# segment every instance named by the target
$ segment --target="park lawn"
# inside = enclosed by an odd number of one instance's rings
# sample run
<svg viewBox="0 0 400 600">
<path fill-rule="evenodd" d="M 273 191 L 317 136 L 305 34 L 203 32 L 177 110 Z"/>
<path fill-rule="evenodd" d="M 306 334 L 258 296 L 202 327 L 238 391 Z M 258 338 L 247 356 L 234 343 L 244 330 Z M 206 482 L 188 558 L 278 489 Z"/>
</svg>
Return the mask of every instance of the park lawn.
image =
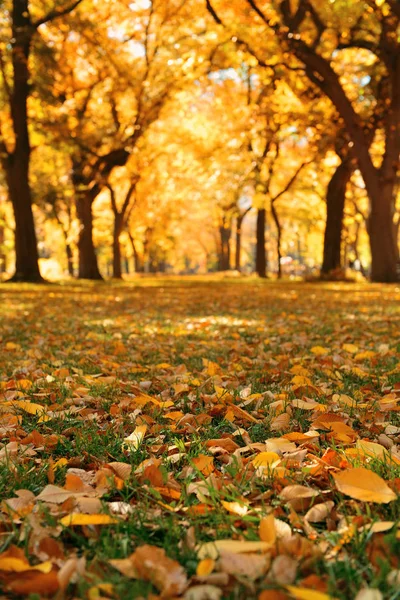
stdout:
<svg viewBox="0 0 400 600">
<path fill-rule="evenodd" d="M 368 284 L 277 282 L 244 279 L 156 277 L 120 283 L 69 283 L 40 286 L 3 284 L 0 289 L 0 584 L 6 597 L 129 598 L 243 599 L 326 598 L 354 598 L 363 587 L 380 589 L 383 598 L 399 598 L 400 563 L 400 411 L 400 287 Z"/>
</svg>

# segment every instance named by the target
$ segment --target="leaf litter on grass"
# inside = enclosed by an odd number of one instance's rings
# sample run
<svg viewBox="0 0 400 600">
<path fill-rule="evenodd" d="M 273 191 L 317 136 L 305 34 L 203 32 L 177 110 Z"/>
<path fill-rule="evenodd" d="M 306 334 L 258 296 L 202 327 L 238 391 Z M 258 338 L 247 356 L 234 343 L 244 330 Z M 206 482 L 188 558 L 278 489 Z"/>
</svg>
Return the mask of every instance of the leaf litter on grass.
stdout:
<svg viewBox="0 0 400 600">
<path fill-rule="evenodd" d="M 100 598 L 183 598 L 195 600 L 211 598 L 314 598 L 395 597 L 400 583 L 400 450 L 400 396 L 399 289 L 392 286 L 284 283 L 161 278 L 121 284 L 72 284 L 47 288 L 3 285 L 0 326 L 0 456 L 1 522 L 0 582 L 6 594 Z"/>
</svg>

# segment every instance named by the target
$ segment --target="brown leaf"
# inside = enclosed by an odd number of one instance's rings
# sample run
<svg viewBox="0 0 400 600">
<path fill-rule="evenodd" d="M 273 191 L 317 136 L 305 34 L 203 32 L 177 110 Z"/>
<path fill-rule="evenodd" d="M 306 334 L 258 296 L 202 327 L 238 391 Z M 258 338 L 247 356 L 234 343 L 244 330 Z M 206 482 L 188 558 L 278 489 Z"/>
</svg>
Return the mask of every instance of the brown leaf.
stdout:
<svg viewBox="0 0 400 600">
<path fill-rule="evenodd" d="M 319 495 L 318 491 L 308 487 L 301 485 L 288 485 L 281 491 L 280 495 L 284 501 L 288 503 L 296 511 L 302 511 L 307 510 L 310 505 L 315 497 Z"/>
<path fill-rule="evenodd" d="M 270 563 L 269 557 L 267 555 L 253 554 L 244 554 L 222 551 L 219 560 L 219 567 L 221 571 L 233 576 L 245 577 L 253 581 L 263 576 L 266 572 Z"/>
<path fill-rule="evenodd" d="M 308 510 L 304 517 L 308 522 L 316 523 L 325 521 L 331 512 L 334 506 L 334 501 L 328 501 L 323 503 L 317 504 Z"/>
<path fill-rule="evenodd" d="M 131 557 L 131 561 L 138 574 L 138 578 L 151 581 L 161 593 L 163 597 L 169 597 L 181 594 L 185 591 L 188 583 L 184 569 L 178 562 L 168 557 L 163 549 L 149 545 L 144 545 L 136 549 Z"/>
<path fill-rule="evenodd" d="M 33 572 L 31 571 L 15 578 L 7 585 L 8 589 L 14 593 L 23 596 L 27 596 L 30 594 L 39 594 L 42 596 L 54 596 L 59 588 L 59 584 L 56 571 L 52 571 L 49 573 Z"/>
</svg>

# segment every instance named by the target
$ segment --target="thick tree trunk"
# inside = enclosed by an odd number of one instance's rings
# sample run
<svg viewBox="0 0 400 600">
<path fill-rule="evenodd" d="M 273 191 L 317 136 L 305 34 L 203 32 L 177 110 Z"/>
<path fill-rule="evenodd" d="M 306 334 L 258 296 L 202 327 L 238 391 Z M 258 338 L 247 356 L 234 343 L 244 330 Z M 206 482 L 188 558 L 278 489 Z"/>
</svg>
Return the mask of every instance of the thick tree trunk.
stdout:
<svg viewBox="0 0 400 600">
<path fill-rule="evenodd" d="M 343 120 L 348 134 L 353 144 L 353 152 L 357 160 L 359 169 L 362 175 L 371 205 L 369 229 L 370 243 L 372 260 L 371 271 L 371 280 L 377 282 L 390 282 L 399 281 L 400 277 L 398 270 L 398 249 L 393 233 L 393 206 L 395 202 L 394 188 L 399 166 L 400 144 L 400 56 L 396 42 L 396 31 L 399 26 L 395 16 L 385 20 L 385 25 L 382 29 L 376 53 L 386 65 L 391 89 L 387 95 L 386 86 L 382 86 L 382 94 L 376 98 L 377 111 L 381 111 L 382 99 L 386 105 L 383 114 L 374 113 L 383 124 L 385 135 L 385 151 L 380 169 L 375 167 L 370 149 L 370 134 L 347 96 L 343 86 L 329 59 L 321 55 L 298 34 L 298 28 L 305 19 L 293 16 L 291 2 L 287 0 L 282 0 L 280 7 L 285 24 L 290 34 L 287 38 L 288 43 L 296 56 L 305 64 L 306 73 L 313 83 L 320 87 L 322 93 L 328 96 L 337 109 Z M 267 19 L 261 12 L 261 17 L 268 23 Z M 391 56 L 389 61 L 381 56 Z M 394 9 L 393 16 L 398 13 Z"/>
<path fill-rule="evenodd" d="M 34 32 L 31 27 L 28 8 L 28 0 L 14 0 L 12 8 L 12 24 L 13 40 L 12 49 L 13 87 L 10 98 L 10 104 L 12 121 L 15 138 L 15 147 L 12 153 L 7 156 L 6 178 L 15 218 L 15 252 L 16 256 L 15 273 L 11 280 L 16 281 L 43 282 L 39 269 L 37 244 L 32 207 L 32 200 L 29 180 L 30 146 L 28 123 L 27 102 L 29 94 L 29 59 L 32 36 Z"/>
<path fill-rule="evenodd" d="M 7 180 L 9 193 L 13 208 L 15 223 L 15 255 L 16 257 L 15 272 L 10 281 L 42 282 L 38 262 L 37 242 L 36 238 L 32 208 L 31 195 L 28 179 L 29 158 L 19 151 L 15 150 L 10 160 L 11 164 L 7 174 Z"/>
<path fill-rule="evenodd" d="M 123 223 L 122 215 L 118 213 L 114 213 L 114 220 L 113 243 L 113 278 L 122 279 L 122 275 L 121 260 L 122 262 L 121 254 L 120 237 L 122 229 Z"/>
<path fill-rule="evenodd" d="M 394 282 L 399 281 L 399 258 L 397 242 L 395 239 L 393 223 L 393 186 L 383 183 L 381 187 L 376 190 L 376 197 L 371 197 L 371 190 L 370 192 L 371 208 L 368 223 L 368 230 L 370 241 L 372 259 L 371 268 L 371 280 L 375 282 Z"/>
<path fill-rule="evenodd" d="M 327 206 L 327 214 L 324 238 L 323 261 L 321 273 L 326 275 L 342 267 L 341 254 L 342 231 L 345 202 L 346 188 L 352 173 L 352 168 L 349 161 L 345 161 L 340 164 L 335 171 L 328 185 L 326 198 Z"/>
<path fill-rule="evenodd" d="M 231 234 L 232 230 L 230 226 L 223 225 L 219 227 L 220 241 L 220 249 L 218 261 L 218 271 L 225 271 L 230 269 L 230 242 Z"/>
<path fill-rule="evenodd" d="M 80 229 L 78 242 L 79 262 L 78 279 L 102 280 L 98 265 L 93 240 L 93 221 L 92 206 L 94 199 L 93 195 L 85 191 L 78 191 L 76 197 L 76 210 L 78 219 L 80 223 Z"/>
<path fill-rule="evenodd" d="M 282 269 L 281 262 L 282 256 L 281 249 L 281 245 L 282 229 L 278 213 L 276 209 L 274 201 L 271 201 L 271 210 L 277 232 L 277 256 L 278 266 L 277 275 L 278 279 L 282 279 Z"/>
<path fill-rule="evenodd" d="M 256 272 L 259 277 L 266 278 L 266 263 L 265 237 L 266 215 L 266 209 L 258 209 L 257 215 L 256 238 Z"/>
</svg>

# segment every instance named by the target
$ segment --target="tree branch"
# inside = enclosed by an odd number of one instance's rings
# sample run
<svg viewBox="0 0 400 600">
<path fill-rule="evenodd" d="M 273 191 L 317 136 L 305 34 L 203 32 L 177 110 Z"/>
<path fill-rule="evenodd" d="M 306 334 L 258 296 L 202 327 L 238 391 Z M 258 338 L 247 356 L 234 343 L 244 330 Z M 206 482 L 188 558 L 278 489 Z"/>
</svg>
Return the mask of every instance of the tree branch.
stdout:
<svg viewBox="0 0 400 600">
<path fill-rule="evenodd" d="M 52 21 L 58 18 L 66 15 L 70 13 L 81 4 L 84 0 L 75 0 L 74 2 L 65 8 L 60 10 L 54 9 L 50 11 L 42 18 L 32 22 L 32 25 L 35 29 L 44 24 Z"/>
<path fill-rule="evenodd" d="M 298 176 L 304 167 L 313 162 L 314 161 L 306 161 L 301 164 L 297 169 L 286 185 L 278 194 L 271 198 L 271 203 L 272 205 L 283 195 L 288 191 L 296 180 Z"/>
<path fill-rule="evenodd" d="M 211 3 L 211 0 L 206 0 L 206 8 L 209 13 L 210 13 L 214 20 L 218 25 L 223 25 L 223 23 L 222 21 L 214 9 Z"/>
</svg>

